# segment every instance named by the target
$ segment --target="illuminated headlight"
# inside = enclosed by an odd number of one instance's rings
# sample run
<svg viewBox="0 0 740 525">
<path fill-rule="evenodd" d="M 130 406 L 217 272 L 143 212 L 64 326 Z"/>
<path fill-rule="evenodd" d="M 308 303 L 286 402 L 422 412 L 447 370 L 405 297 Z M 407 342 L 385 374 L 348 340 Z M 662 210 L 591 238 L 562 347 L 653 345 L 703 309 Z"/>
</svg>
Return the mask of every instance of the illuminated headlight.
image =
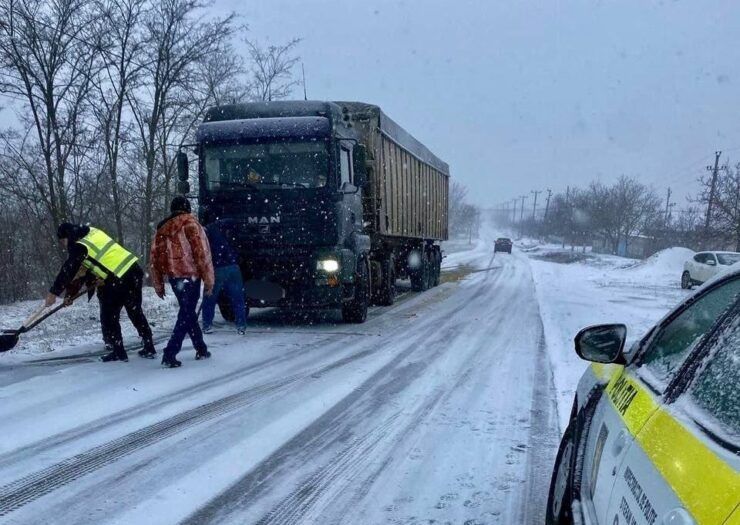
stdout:
<svg viewBox="0 0 740 525">
<path fill-rule="evenodd" d="M 317 269 L 325 271 L 331 273 L 337 272 L 339 269 L 339 264 L 337 260 L 333 259 L 326 259 L 324 260 L 319 260 L 317 263 Z"/>
</svg>

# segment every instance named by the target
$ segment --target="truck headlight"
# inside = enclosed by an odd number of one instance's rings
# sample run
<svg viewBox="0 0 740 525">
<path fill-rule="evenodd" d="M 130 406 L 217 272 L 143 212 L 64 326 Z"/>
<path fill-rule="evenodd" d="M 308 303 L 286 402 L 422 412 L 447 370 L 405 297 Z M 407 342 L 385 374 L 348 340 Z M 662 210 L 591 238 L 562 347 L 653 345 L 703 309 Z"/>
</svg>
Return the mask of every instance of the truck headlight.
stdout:
<svg viewBox="0 0 740 525">
<path fill-rule="evenodd" d="M 339 271 L 339 262 L 334 259 L 326 259 L 317 261 L 317 269 L 325 271 L 329 273 L 333 273 Z"/>
</svg>

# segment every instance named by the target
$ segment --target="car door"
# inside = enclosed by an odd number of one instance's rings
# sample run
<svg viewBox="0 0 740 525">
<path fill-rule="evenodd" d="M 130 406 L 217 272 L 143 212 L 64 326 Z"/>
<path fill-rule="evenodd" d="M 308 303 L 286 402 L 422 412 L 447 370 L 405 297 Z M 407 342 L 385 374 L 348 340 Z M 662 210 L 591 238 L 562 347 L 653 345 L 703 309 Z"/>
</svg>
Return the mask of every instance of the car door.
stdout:
<svg viewBox="0 0 740 525">
<path fill-rule="evenodd" d="M 698 253 L 688 262 L 688 269 L 692 280 L 699 282 L 701 282 L 701 274 L 704 258 L 704 253 Z"/>
<path fill-rule="evenodd" d="M 613 486 L 607 513 L 599 523 L 641 525 L 664 523 L 687 525 L 698 523 L 723 523 L 734 507 L 739 489 L 737 473 L 727 472 L 726 460 L 718 457 L 716 447 L 697 435 L 702 431 L 692 425 L 683 423 L 669 402 L 693 365 L 692 359 L 709 344 L 719 323 L 728 316 L 728 309 L 736 313 L 740 287 L 740 277 L 715 286 L 690 301 L 663 322 L 634 365 L 625 368 L 626 379 L 638 391 L 629 410 L 648 415 L 643 419 L 626 417 L 624 423 L 632 438 L 620 464 L 612 472 Z M 721 491 L 717 483 L 729 483 L 730 496 L 723 487 Z M 731 396 L 739 386 L 735 385 L 726 394 Z M 719 521 L 709 518 L 724 515 Z M 737 411 L 737 399 L 732 400 Z"/>
<path fill-rule="evenodd" d="M 707 280 L 707 274 L 708 266 L 706 262 L 708 257 L 708 253 L 699 253 L 694 257 L 694 261 L 692 271 L 692 278 L 699 282 L 703 282 Z"/>
<path fill-rule="evenodd" d="M 720 269 L 716 255 L 713 253 L 707 253 L 705 261 L 705 277 L 701 280 L 704 282 L 708 281 L 719 273 Z"/>
</svg>

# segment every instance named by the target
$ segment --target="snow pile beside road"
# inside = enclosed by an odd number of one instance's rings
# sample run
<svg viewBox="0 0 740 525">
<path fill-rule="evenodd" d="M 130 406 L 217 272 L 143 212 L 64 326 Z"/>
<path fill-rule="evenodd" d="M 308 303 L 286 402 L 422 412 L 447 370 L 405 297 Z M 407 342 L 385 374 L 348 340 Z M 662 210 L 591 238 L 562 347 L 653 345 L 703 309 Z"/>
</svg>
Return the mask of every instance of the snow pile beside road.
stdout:
<svg viewBox="0 0 740 525">
<path fill-rule="evenodd" d="M 684 257 L 693 253 L 680 247 L 661 252 L 643 263 L 607 255 L 589 254 L 588 258 L 568 264 L 553 262 L 557 257 L 542 258 L 541 254 L 531 256 L 530 260 L 544 327 L 546 341 L 553 365 L 554 381 L 557 392 L 561 428 L 565 428 L 578 382 L 588 363 L 579 359 L 574 352 L 573 338 L 582 327 L 596 324 L 618 322 L 628 324 L 628 345 L 640 338 L 661 318 L 687 294 L 679 285 L 680 271 L 676 272 L 679 262 L 682 268 Z"/>
<path fill-rule="evenodd" d="M 684 267 L 684 263 L 692 258 L 696 253 L 688 248 L 675 247 L 660 251 L 644 261 L 639 263 L 632 267 L 627 269 L 631 275 L 637 278 L 647 280 L 653 280 L 657 282 L 664 282 L 666 279 L 679 282 Z"/>
<path fill-rule="evenodd" d="M 2 354 L 3 364 L 23 355 L 37 355 L 59 350 L 75 349 L 79 351 L 101 351 L 103 347 L 99 318 L 99 306 L 97 298 L 93 297 L 89 303 L 84 295 L 72 305 L 57 312 L 27 333 L 22 335 L 17 346 L 12 350 Z M 177 310 L 176 299 L 169 289 L 164 301 L 157 298 L 152 288 L 146 286 L 143 290 L 143 308 L 155 334 L 159 332 L 166 333 L 171 329 Z M 0 306 L 1 329 L 17 329 L 43 303 L 41 299 L 34 301 L 25 301 Z M 121 313 L 122 334 L 126 343 L 140 341 L 124 310 Z"/>
</svg>

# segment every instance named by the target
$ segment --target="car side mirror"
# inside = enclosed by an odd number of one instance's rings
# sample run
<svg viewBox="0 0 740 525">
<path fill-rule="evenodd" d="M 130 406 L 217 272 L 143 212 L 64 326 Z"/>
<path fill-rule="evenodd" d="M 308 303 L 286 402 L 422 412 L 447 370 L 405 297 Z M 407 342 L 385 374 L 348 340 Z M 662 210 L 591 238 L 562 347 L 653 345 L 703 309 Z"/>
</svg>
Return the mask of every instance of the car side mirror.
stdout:
<svg viewBox="0 0 740 525">
<path fill-rule="evenodd" d="M 350 182 L 346 181 L 342 184 L 342 185 L 340 189 L 340 193 L 345 194 L 353 194 L 358 192 L 359 188 Z"/>
<path fill-rule="evenodd" d="M 604 324 L 585 328 L 578 333 L 575 339 L 575 350 L 578 356 L 585 360 L 600 363 L 626 364 L 623 352 L 627 335 L 627 327 L 623 324 Z"/>
<path fill-rule="evenodd" d="M 715 260 L 710 259 L 706 261 L 706 264 L 710 266 L 716 266 L 716 264 L 717 264 Z"/>
<path fill-rule="evenodd" d="M 360 144 L 356 144 L 353 149 L 353 156 L 354 174 L 355 184 L 361 188 L 365 186 L 367 182 L 367 155 L 365 146 Z"/>
</svg>

